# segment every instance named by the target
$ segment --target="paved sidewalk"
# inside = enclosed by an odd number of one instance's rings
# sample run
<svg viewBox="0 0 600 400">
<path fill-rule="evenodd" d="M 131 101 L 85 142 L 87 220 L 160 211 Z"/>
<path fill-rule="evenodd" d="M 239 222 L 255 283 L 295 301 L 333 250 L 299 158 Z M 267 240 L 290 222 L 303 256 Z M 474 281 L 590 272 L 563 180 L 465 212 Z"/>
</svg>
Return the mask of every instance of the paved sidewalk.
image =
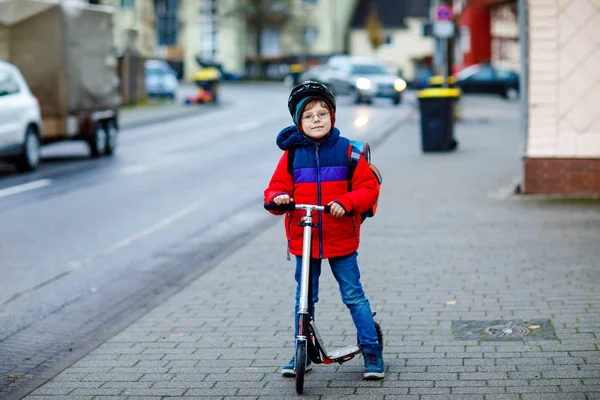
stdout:
<svg viewBox="0 0 600 400">
<path fill-rule="evenodd" d="M 341 366 L 317 366 L 306 377 L 304 398 L 362 400 L 438 399 L 495 400 L 600 399 L 600 280 L 600 202 L 526 199 L 508 196 L 521 169 L 518 106 L 503 106 L 503 113 L 492 113 L 487 123 L 469 114 L 469 100 L 464 101 L 465 122 L 456 126 L 460 147 L 456 153 L 424 155 L 420 152 L 418 118 L 410 120 L 373 151 L 373 158 L 385 176 L 378 216 L 364 223 L 360 257 L 363 285 L 385 333 L 386 380 L 379 382 L 363 382 L 361 357 Z M 30 395 L 26 399 L 129 399 L 182 397 L 201 399 L 296 399 L 293 380 L 282 378 L 278 370 L 292 356 L 293 264 L 286 261 L 282 221 L 274 217 L 275 224 L 197 280 Z M 355 343 L 355 331 L 330 273 L 324 268 L 317 314 L 320 331 L 330 348 Z M 479 340 L 480 329 L 508 320 L 533 332 L 522 340 Z"/>
</svg>

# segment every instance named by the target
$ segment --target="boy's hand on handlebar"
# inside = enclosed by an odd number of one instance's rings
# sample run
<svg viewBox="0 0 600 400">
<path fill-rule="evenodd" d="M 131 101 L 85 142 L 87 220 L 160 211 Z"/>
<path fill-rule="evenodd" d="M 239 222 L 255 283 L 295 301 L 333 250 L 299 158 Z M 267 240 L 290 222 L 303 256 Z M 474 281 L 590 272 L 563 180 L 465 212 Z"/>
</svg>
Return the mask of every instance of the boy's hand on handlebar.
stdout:
<svg viewBox="0 0 600 400">
<path fill-rule="evenodd" d="M 342 206 L 338 203 L 334 201 L 328 202 L 328 206 L 330 206 L 330 214 L 334 217 L 340 217 L 344 216 L 346 212 Z"/>
<path fill-rule="evenodd" d="M 273 202 L 278 205 L 287 204 L 288 204 L 291 202 L 293 202 L 293 198 L 290 198 L 290 196 L 286 194 L 276 196 L 273 200 Z"/>
</svg>

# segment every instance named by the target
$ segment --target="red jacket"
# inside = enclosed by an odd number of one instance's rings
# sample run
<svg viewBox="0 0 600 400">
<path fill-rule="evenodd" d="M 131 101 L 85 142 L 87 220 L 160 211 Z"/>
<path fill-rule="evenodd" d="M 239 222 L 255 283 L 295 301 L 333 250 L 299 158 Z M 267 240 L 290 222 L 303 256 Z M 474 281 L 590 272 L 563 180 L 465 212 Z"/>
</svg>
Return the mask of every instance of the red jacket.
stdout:
<svg viewBox="0 0 600 400">
<path fill-rule="evenodd" d="M 296 127 L 292 126 L 283 130 L 279 135 L 277 141 L 279 146 L 285 151 L 278 164 L 267 188 L 264 192 L 264 202 L 271 202 L 277 195 L 288 194 L 297 204 L 311 204 L 326 205 L 332 201 L 336 201 L 351 215 L 335 218 L 328 214 L 315 213 L 313 222 L 319 224 L 318 228 L 313 228 L 312 251 L 312 258 L 328 258 L 344 256 L 352 253 L 358 249 L 360 237 L 361 213 L 370 209 L 375 203 L 378 196 L 377 181 L 365 159 L 361 157 L 352 178 L 350 192 L 347 177 L 351 147 L 348 139 L 341 137 L 336 127 L 328 138 L 317 145 L 302 136 Z M 286 235 L 290 252 L 297 256 L 302 256 L 303 227 L 297 225 L 304 212 L 287 212 L 285 220 Z M 289 171 L 288 157 L 292 148 L 294 149 L 293 174 Z M 270 211 L 280 216 L 283 212 Z"/>
</svg>

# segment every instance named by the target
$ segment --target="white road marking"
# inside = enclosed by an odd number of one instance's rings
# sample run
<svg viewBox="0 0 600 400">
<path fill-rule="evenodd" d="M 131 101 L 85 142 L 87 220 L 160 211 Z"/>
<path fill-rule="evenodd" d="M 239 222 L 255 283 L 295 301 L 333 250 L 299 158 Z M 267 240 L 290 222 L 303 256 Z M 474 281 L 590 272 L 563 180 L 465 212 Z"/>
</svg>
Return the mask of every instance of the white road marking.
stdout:
<svg viewBox="0 0 600 400">
<path fill-rule="evenodd" d="M 15 186 L 0 190 L 0 198 L 9 196 L 21 193 L 28 191 L 38 189 L 50 185 L 51 181 L 50 179 L 43 179 L 37 181 Z"/>
<path fill-rule="evenodd" d="M 242 132 L 248 130 L 254 129 L 259 127 L 260 126 L 260 122 L 255 120 L 256 121 L 252 121 L 241 124 L 237 126 L 236 126 L 235 130 L 238 132 Z"/>
<path fill-rule="evenodd" d="M 109 248 L 94 256 L 87 259 L 75 262 L 71 262 L 69 271 L 75 270 L 92 263 L 97 259 L 102 258 L 111 254 L 142 239 L 163 229 L 169 225 L 199 210 L 202 205 L 201 203 L 194 203 L 189 206 L 179 211 L 151 226 L 142 230 L 139 232 L 127 238 L 122 240 Z"/>
<path fill-rule="evenodd" d="M 133 165 L 127 166 L 121 170 L 119 172 L 120 175 L 133 175 L 143 173 L 148 171 L 152 169 L 152 165 L 143 164 L 139 164 L 137 165 Z"/>
</svg>

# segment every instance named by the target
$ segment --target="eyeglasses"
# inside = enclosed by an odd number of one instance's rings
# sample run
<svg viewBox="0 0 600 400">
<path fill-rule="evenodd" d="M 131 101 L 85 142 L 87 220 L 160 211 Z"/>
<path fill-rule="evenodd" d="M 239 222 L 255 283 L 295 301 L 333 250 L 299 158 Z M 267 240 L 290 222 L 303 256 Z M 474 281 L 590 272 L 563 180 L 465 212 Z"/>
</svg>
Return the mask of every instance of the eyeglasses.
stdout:
<svg viewBox="0 0 600 400">
<path fill-rule="evenodd" d="M 313 120 L 316 115 L 320 121 L 321 120 L 324 119 L 328 117 L 330 113 L 327 111 L 323 111 L 316 114 L 306 114 L 302 116 L 302 120 L 306 122 L 309 122 Z"/>
</svg>

